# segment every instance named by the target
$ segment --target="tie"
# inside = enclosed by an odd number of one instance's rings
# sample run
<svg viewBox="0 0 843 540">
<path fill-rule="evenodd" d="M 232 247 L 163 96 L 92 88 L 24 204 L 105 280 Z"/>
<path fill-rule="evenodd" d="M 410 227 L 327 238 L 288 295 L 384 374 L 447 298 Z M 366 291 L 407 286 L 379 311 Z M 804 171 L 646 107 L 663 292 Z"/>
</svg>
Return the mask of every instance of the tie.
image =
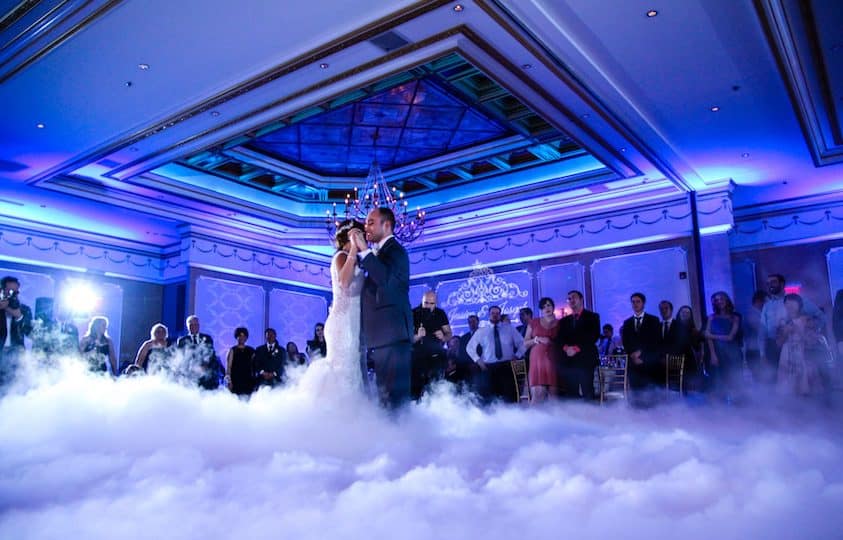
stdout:
<svg viewBox="0 0 843 540">
<path fill-rule="evenodd" d="M 641 323 L 641 317 L 635 317 L 634 330 L 637 332 L 639 330 Z"/>
<path fill-rule="evenodd" d="M 668 320 L 663 322 L 662 335 L 663 340 L 668 334 L 669 328 L 669 324 Z"/>
<path fill-rule="evenodd" d="M 192 335 L 192 340 L 194 345 L 197 345 L 198 343 L 198 336 L 196 335 Z"/>
<path fill-rule="evenodd" d="M 573 315 L 572 326 L 574 328 L 576 328 L 579 317 L 579 314 L 575 314 Z"/>
<path fill-rule="evenodd" d="M 502 346 L 500 338 L 499 328 L 496 323 L 494 326 L 494 338 L 495 356 L 498 360 L 502 359 L 503 354 L 502 351 Z"/>
<path fill-rule="evenodd" d="M 271 356 L 274 352 L 274 345 L 269 345 L 268 347 L 268 351 Z"/>
</svg>

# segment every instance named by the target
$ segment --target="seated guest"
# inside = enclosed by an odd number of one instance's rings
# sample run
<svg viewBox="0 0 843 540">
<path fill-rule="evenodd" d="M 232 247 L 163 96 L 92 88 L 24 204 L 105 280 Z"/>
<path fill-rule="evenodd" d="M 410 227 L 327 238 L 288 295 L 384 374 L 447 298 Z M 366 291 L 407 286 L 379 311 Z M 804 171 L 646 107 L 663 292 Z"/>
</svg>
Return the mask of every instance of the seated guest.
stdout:
<svg viewBox="0 0 843 540">
<path fill-rule="evenodd" d="M 584 308 L 584 301 L 582 293 L 576 290 L 571 290 L 568 294 L 567 300 L 572 313 L 560 320 L 557 341 L 562 352 L 560 363 L 565 384 L 565 392 L 568 397 L 590 400 L 594 399 L 594 370 L 600 364 L 596 344 L 600 331 L 600 324 L 599 315 Z"/>
<path fill-rule="evenodd" d="M 150 369 L 154 372 L 168 369 L 168 363 L 169 352 L 168 335 L 168 328 L 160 322 L 152 326 L 150 333 L 150 339 L 144 342 L 139 349 L 135 358 L 134 364 L 147 373 Z"/>
<path fill-rule="evenodd" d="M 560 358 L 559 347 L 554 343 L 559 331 L 559 323 L 554 313 L 555 305 L 552 299 L 547 296 L 539 300 L 540 317 L 530 319 L 524 337 L 524 345 L 531 354 L 531 363 L 528 370 L 528 378 L 532 403 L 539 403 L 547 401 L 549 397 L 556 397 L 559 393 L 559 383 L 560 375 L 558 371 Z"/>
<path fill-rule="evenodd" d="M 269 386 L 274 386 L 282 383 L 284 372 L 284 365 L 286 361 L 286 352 L 277 341 L 277 336 L 276 331 L 272 328 L 265 329 L 265 343 L 255 349 L 254 361 L 258 385 Z"/>
<path fill-rule="evenodd" d="M 622 349 L 622 344 L 619 338 L 614 336 L 614 327 L 610 324 L 604 324 L 602 328 L 602 333 L 597 343 L 599 357 L 603 357 L 615 354 L 617 350 Z"/>
<path fill-rule="evenodd" d="M 287 362 L 293 365 L 306 365 L 308 362 L 307 356 L 304 354 L 299 352 L 297 345 L 291 341 L 287 343 L 286 348 Z"/>
<path fill-rule="evenodd" d="M 646 298 L 643 293 L 637 292 L 631 295 L 630 300 L 633 311 L 633 315 L 624 321 L 621 331 L 623 346 L 628 356 L 628 373 L 630 389 L 634 392 L 639 392 L 655 385 L 663 385 L 664 376 L 661 359 L 659 354 L 660 348 L 659 343 L 660 327 L 658 318 L 645 312 Z M 647 404 L 639 400 L 638 404 Z"/>
<path fill-rule="evenodd" d="M 318 357 L 324 358 L 327 352 L 324 334 L 324 323 L 317 323 L 314 328 L 314 337 L 306 342 L 306 355 L 312 360 Z"/>
<path fill-rule="evenodd" d="M 237 327 L 234 332 L 234 336 L 237 340 L 237 344 L 229 349 L 227 356 L 226 367 L 226 380 L 227 386 L 232 393 L 241 396 L 247 396 L 251 394 L 255 388 L 254 369 L 254 358 L 255 350 L 246 344 L 249 334 L 247 329 L 243 327 Z"/>
<path fill-rule="evenodd" d="M 108 334 L 108 319 L 103 316 L 96 316 L 91 319 L 86 333 L 82 338 L 80 342 L 80 352 L 87 363 L 89 370 L 93 372 L 106 373 L 117 376 L 117 362 L 112 340 Z"/>
</svg>

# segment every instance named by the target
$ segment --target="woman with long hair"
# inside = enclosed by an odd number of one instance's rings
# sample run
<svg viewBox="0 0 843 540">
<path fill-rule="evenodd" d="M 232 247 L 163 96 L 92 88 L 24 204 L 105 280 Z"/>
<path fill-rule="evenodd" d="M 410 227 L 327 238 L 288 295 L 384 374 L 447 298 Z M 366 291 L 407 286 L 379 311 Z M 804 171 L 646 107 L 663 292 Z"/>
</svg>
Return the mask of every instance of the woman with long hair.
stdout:
<svg viewBox="0 0 843 540">
<path fill-rule="evenodd" d="M 559 348 L 554 342 L 559 331 L 558 320 L 555 315 L 555 303 L 550 297 L 544 297 L 539 300 L 540 316 L 532 319 L 529 323 L 525 332 L 524 341 L 525 347 L 530 349 L 530 363 L 528 377 L 533 404 L 547 401 L 551 397 L 555 397 L 559 394 L 558 379 L 559 381 L 558 367 L 560 356 Z"/>
<path fill-rule="evenodd" d="M 696 326 L 692 308 L 686 304 L 678 309 L 674 324 L 676 328 L 675 339 L 675 350 L 680 354 L 684 355 L 685 359 L 684 375 L 685 381 L 684 385 L 687 390 L 701 390 L 702 367 L 701 358 L 701 350 L 703 339 L 701 332 Z"/>
<path fill-rule="evenodd" d="M 712 390 L 729 402 L 734 398 L 740 384 L 743 364 L 741 324 L 742 320 L 741 315 L 735 312 L 733 303 L 727 293 L 723 291 L 718 291 L 711 296 L 712 312 L 705 324 L 703 333 L 707 346 L 706 368 L 710 378 Z"/>
<path fill-rule="evenodd" d="M 108 318 L 101 316 L 95 316 L 90 320 L 87 331 L 80 341 L 80 352 L 88 364 L 89 370 L 93 372 L 108 373 L 113 376 L 117 376 L 117 361 L 113 343 L 108 334 Z"/>
<path fill-rule="evenodd" d="M 314 329 L 314 334 L 313 339 L 307 341 L 306 346 L 306 353 L 311 360 L 318 356 L 324 357 L 327 352 L 327 346 L 324 335 L 324 324 L 320 322 L 315 324 Z"/>
<path fill-rule="evenodd" d="M 168 345 L 168 330 L 166 326 L 161 323 L 157 323 L 150 329 L 150 338 L 143 343 L 137 352 L 134 364 L 144 371 L 148 371 L 151 365 L 154 370 L 163 368 L 166 364 L 169 350 Z"/>
</svg>

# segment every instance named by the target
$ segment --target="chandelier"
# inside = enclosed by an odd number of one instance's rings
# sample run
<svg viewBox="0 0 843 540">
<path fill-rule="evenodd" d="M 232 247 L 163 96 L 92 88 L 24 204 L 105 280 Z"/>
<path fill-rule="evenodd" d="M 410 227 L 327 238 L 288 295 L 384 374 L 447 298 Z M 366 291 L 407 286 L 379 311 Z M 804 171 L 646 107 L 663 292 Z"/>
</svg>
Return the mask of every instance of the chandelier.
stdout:
<svg viewBox="0 0 843 540">
<path fill-rule="evenodd" d="M 354 219 L 365 224 L 369 212 L 375 208 L 384 207 L 389 208 L 395 216 L 395 226 L 392 234 L 403 244 L 408 244 L 419 238 L 423 232 L 425 221 L 425 211 L 418 207 L 413 213 L 408 208 L 408 202 L 404 198 L 404 194 L 394 187 L 390 188 L 385 180 L 377 161 L 374 157 L 362 189 L 354 188 L 353 193 L 346 194 L 344 201 L 344 210 L 339 210 L 335 201 L 332 210 L 326 211 L 326 227 L 329 235 L 333 240 L 337 228 L 342 221 L 349 219 Z M 377 140 L 377 132 L 373 138 Z"/>
</svg>

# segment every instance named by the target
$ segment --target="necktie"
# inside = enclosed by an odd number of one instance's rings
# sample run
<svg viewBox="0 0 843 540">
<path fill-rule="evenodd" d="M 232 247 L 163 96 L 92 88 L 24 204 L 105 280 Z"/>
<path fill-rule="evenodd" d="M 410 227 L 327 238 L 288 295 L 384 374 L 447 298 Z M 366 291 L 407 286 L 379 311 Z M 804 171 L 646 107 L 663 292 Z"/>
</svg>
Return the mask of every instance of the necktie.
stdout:
<svg viewBox="0 0 843 540">
<path fill-rule="evenodd" d="M 192 340 L 194 345 L 198 344 L 198 339 L 197 335 L 192 335 Z"/>
<path fill-rule="evenodd" d="M 662 334 L 662 338 L 666 338 L 668 334 L 669 328 L 669 324 L 668 320 L 663 322 Z"/>
<path fill-rule="evenodd" d="M 502 346 L 500 338 L 499 328 L 496 323 L 494 326 L 494 338 L 495 356 L 498 360 L 502 359 L 503 354 L 502 351 Z"/>
<path fill-rule="evenodd" d="M 639 330 L 641 323 L 641 317 L 635 317 L 635 319 L 634 330 L 637 332 Z"/>
<path fill-rule="evenodd" d="M 578 322 L 579 316 L 579 314 L 574 314 L 573 316 L 572 325 L 575 329 L 576 327 Z"/>
</svg>

